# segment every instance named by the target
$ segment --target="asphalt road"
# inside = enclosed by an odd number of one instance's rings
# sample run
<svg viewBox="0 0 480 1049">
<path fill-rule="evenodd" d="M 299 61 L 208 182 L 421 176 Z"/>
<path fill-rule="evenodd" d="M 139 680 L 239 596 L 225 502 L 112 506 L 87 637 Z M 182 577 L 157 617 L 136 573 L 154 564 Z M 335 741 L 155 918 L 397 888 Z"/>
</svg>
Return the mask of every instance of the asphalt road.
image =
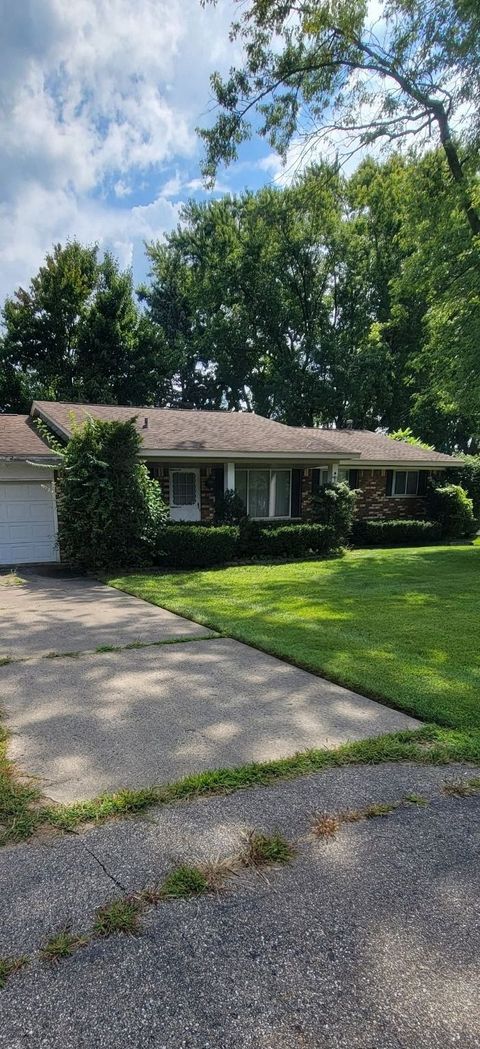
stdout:
<svg viewBox="0 0 480 1049">
<path fill-rule="evenodd" d="M 480 1046 L 480 894 L 479 889 L 480 797 L 454 798 L 441 793 L 444 780 L 472 776 L 472 769 L 381 766 L 377 768 L 342 769 L 276 786 L 159 809 L 147 820 L 116 823 L 50 844 L 31 844 L 3 850 L 0 856 L 0 927 L 3 939 L 1 953 L 33 952 L 33 961 L 0 991 L 0 1046 L 9 1049 L 182 1049 L 300 1049 L 305 1046 L 326 1049 L 408 1049 Z M 119 935 L 93 943 L 53 966 L 39 960 L 35 952 L 46 937 L 70 920 L 73 928 L 88 929 L 97 904 L 149 883 L 176 863 L 231 854 L 252 825 L 267 831 L 276 828 L 301 844 L 296 859 L 285 867 L 234 876 L 220 893 L 193 900 L 163 903 L 145 913 L 139 936 Z M 313 812 L 399 799 L 412 792 L 424 795 L 427 806 L 404 802 L 389 816 L 343 826 L 334 841 L 317 841 L 308 836 Z M 9 919 L 8 893 L 13 891 L 14 915 Z"/>
</svg>

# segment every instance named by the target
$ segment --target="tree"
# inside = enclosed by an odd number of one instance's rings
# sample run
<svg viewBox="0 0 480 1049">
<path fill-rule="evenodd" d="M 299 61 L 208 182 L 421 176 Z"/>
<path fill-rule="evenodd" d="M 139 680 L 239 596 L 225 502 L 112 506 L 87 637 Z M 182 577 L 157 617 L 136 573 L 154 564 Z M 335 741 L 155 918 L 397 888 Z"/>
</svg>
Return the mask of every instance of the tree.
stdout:
<svg viewBox="0 0 480 1049">
<path fill-rule="evenodd" d="M 121 270 L 115 260 L 108 252 L 100 262 L 97 247 L 84 247 L 76 240 L 64 246 L 56 245 L 32 280 L 28 290 L 18 289 L 14 297 L 6 300 L 3 312 L 5 334 L 1 347 L 0 410 L 27 410 L 33 396 L 70 401 L 100 401 L 108 403 L 158 403 L 168 396 L 168 377 L 171 366 L 168 350 L 160 333 L 139 310 L 134 297 L 131 272 Z"/>
<path fill-rule="evenodd" d="M 83 425 L 75 428 L 63 452 L 58 488 L 59 540 L 63 558 L 90 570 L 101 571 L 121 567 L 127 568 L 151 563 L 162 526 L 166 522 L 167 510 L 162 500 L 160 484 L 149 477 L 147 467 L 138 461 L 141 439 L 132 420 L 123 422 L 87 419 Z"/>
<path fill-rule="evenodd" d="M 393 440 L 405 443 L 427 450 L 433 450 L 433 446 L 426 443 L 414 435 L 410 427 L 406 427 L 403 429 L 399 429 L 396 431 L 389 433 L 388 436 Z"/>
<path fill-rule="evenodd" d="M 260 131 L 284 159 L 292 142 L 299 140 L 304 150 L 331 135 L 342 133 L 348 138 L 352 151 L 376 141 L 396 145 L 413 137 L 441 144 L 463 213 L 473 236 L 480 235 L 480 216 L 474 190 L 474 173 L 459 140 L 460 124 L 464 143 L 475 147 L 478 137 L 480 12 L 474 0 L 386 0 L 378 24 L 371 25 L 366 0 L 251 0 L 232 29 L 232 36 L 242 42 L 246 61 L 241 69 L 232 68 L 226 80 L 216 73 L 212 77 L 213 90 L 221 110 L 213 127 L 200 131 L 207 148 L 204 171 L 211 181 L 220 162 L 236 159 L 239 145 L 252 134 L 252 114 Z"/>
</svg>

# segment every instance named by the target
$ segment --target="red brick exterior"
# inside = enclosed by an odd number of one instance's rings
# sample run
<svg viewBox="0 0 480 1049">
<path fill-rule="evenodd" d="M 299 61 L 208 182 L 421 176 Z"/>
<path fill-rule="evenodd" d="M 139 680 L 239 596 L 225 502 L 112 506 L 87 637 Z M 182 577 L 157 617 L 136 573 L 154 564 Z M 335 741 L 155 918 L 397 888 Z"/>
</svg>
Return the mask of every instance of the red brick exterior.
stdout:
<svg viewBox="0 0 480 1049">
<path fill-rule="evenodd" d="M 382 518 L 399 519 L 420 518 L 424 517 L 426 512 L 425 499 L 417 496 L 413 497 L 390 496 L 386 495 L 386 469 L 367 469 L 358 471 L 358 477 L 356 487 L 358 491 L 356 507 L 356 517 L 363 519 Z"/>
<path fill-rule="evenodd" d="M 213 483 L 213 477 L 211 468 L 208 467 L 200 469 L 200 477 L 201 521 L 206 522 L 212 522 L 215 514 L 215 495 Z"/>
<path fill-rule="evenodd" d="M 365 469 L 358 471 L 356 486 L 358 490 L 356 509 L 356 517 L 365 519 L 380 518 L 400 519 L 424 517 L 426 510 L 424 497 L 398 497 L 386 495 L 386 469 Z M 200 467 L 200 484 L 201 520 L 205 522 L 213 522 L 215 512 L 215 493 L 212 467 Z M 306 521 L 310 520 L 312 515 L 312 469 L 305 468 L 302 475 L 301 488 L 301 518 Z M 160 482 L 164 500 L 169 506 L 170 496 L 170 466 L 157 463 L 150 466 L 150 473 Z"/>
<path fill-rule="evenodd" d="M 304 521 L 310 520 L 312 515 L 312 470 L 307 468 L 303 470 L 303 473 L 301 487 L 301 516 Z"/>
</svg>

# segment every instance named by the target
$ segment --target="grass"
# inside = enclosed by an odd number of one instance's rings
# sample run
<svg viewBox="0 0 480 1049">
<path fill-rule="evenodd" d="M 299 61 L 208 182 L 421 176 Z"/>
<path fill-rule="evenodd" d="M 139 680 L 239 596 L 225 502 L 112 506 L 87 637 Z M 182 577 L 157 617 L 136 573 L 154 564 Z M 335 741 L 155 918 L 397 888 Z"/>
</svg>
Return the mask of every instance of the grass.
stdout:
<svg viewBox="0 0 480 1049">
<path fill-rule="evenodd" d="M 210 890 L 210 884 L 208 878 L 201 868 L 193 866 L 182 865 L 172 871 L 166 878 L 161 887 L 160 892 L 161 897 L 173 899 L 184 898 L 203 894 Z"/>
<path fill-rule="evenodd" d="M 136 896 L 125 896 L 101 907 L 96 911 L 94 925 L 94 933 L 99 936 L 106 937 L 117 933 L 134 934 L 138 932 L 140 914 L 143 908 L 143 902 Z"/>
<path fill-rule="evenodd" d="M 38 789 L 16 780 L 5 754 L 6 740 L 0 741 L 0 845 L 25 840 L 46 825 L 60 832 L 73 832 L 83 825 L 94 823 L 99 824 L 116 817 L 126 817 L 154 806 L 189 800 L 201 796 L 226 795 L 248 787 L 268 786 L 280 781 L 348 765 L 369 765 L 387 762 L 413 762 L 429 765 L 439 765 L 460 762 L 480 763 L 480 733 L 468 733 L 445 729 L 432 725 L 413 731 L 402 732 L 344 744 L 334 749 L 314 749 L 296 754 L 292 757 L 228 768 L 222 768 L 191 775 L 165 785 L 135 790 L 127 789 L 85 801 L 63 805 L 50 805 L 41 803 Z"/>
<path fill-rule="evenodd" d="M 16 573 L 13 570 L 4 574 L 0 575 L 0 587 L 5 587 L 20 586 L 25 584 L 26 580 L 21 577 Z"/>
<path fill-rule="evenodd" d="M 141 574 L 108 578 L 109 584 L 217 630 L 431 722 L 451 728 L 480 732 L 480 652 L 475 640 L 480 634 L 480 549 L 475 546 L 442 547 L 353 551 L 341 559 L 283 564 L 258 564 L 208 570 Z"/>
<path fill-rule="evenodd" d="M 269 865 L 282 865 L 288 863 L 293 857 L 296 849 L 279 833 L 268 835 L 255 831 L 251 831 L 248 836 L 246 846 L 241 856 L 241 861 L 244 866 L 252 867 L 259 867 Z"/>
<path fill-rule="evenodd" d="M 335 837 L 342 824 L 348 823 L 352 823 L 384 817 L 392 813 L 398 807 L 398 803 L 373 803 L 363 808 L 346 810 L 335 813 L 325 813 L 315 814 L 312 819 L 312 823 L 311 827 L 313 835 L 318 838 L 331 838 Z"/>
<path fill-rule="evenodd" d="M 54 962 L 71 955 L 78 949 L 83 946 L 88 942 L 88 938 L 74 935 L 66 928 L 50 938 L 41 950 L 40 955 L 43 960 Z"/>
<path fill-rule="evenodd" d="M 9 978 L 13 973 L 17 972 L 26 965 L 29 960 L 25 955 L 20 957 L 0 957 L 0 989 L 4 988 Z"/>
</svg>

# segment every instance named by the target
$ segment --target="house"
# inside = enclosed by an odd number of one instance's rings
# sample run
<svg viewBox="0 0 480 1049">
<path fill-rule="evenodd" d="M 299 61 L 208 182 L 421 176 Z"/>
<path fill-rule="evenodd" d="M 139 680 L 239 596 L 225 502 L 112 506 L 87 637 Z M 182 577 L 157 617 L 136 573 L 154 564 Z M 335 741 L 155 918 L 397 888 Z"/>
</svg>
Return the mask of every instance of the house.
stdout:
<svg viewBox="0 0 480 1049">
<path fill-rule="evenodd" d="M 285 520 L 309 518 L 314 491 L 328 480 L 345 480 L 360 492 L 357 512 L 360 517 L 419 517 L 425 513 L 424 496 L 428 474 L 457 464 L 454 457 L 429 451 L 368 431 L 303 428 L 288 426 L 248 412 L 207 411 L 76 404 L 34 401 L 29 416 L 0 415 L 0 565 L 57 561 L 54 473 L 58 459 L 36 430 L 35 420 L 40 418 L 61 441 L 69 438 L 73 420 L 80 422 L 87 417 L 110 420 L 129 420 L 133 415 L 142 438 L 142 456 L 153 476 L 159 480 L 173 521 L 213 521 L 218 495 L 228 489 L 236 489 L 252 518 Z"/>
</svg>

